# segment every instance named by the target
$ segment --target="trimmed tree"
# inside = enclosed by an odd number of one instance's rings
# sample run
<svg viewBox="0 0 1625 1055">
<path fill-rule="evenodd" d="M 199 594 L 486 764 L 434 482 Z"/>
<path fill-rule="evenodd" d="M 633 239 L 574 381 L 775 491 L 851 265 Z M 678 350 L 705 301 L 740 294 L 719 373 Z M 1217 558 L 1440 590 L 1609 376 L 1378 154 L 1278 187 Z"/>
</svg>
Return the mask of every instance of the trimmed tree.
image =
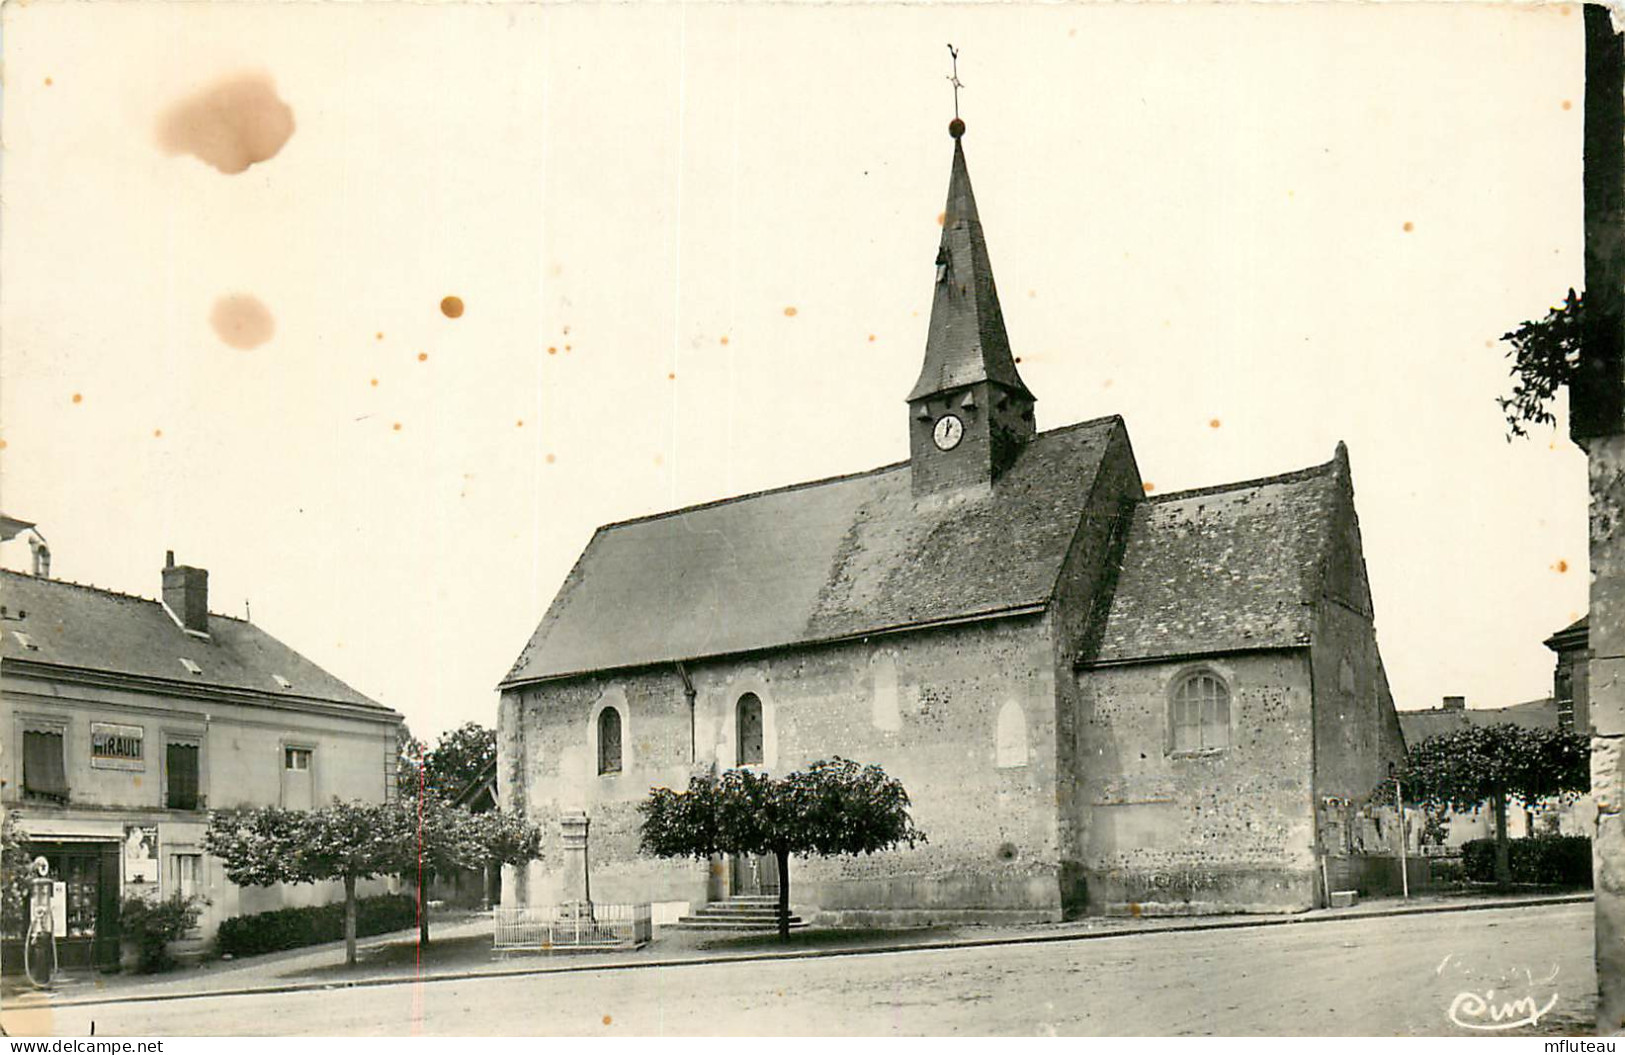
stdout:
<svg viewBox="0 0 1625 1055">
<path fill-rule="evenodd" d="M 335 802 L 318 810 L 298 811 L 272 807 L 211 813 L 204 848 L 222 861 L 227 877 L 240 886 L 267 886 L 277 883 L 312 883 L 330 880 L 342 881 L 345 894 L 346 965 L 356 964 L 356 885 L 359 880 L 402 872 L 402 858 L 411 852 L 416 836 L 405 822 L 410 815 L 396 803 L 376 804 Z"/>
<path fill-rule="evenodd" d="M 730 769 L 720 777 L 694 776 L 684 793 L 656 787 L 638 808 L 643 815 L 640 850 L 653 856 L 707 858 L 716 854 L 772 854 L 779 866 L 778 929 L 782 940 L 789 935 L 790 856 L 841 856 L 871 853 L 926 841 L 907 811 L 911 801 L 901 783 L 875 765 L 864 766 L 839 756 L 778 779 L 750 769 Z"/>
<path fill-rule="evenodd" d="M 453 805 L 440 795 L 428 790 L 423 796 L 400 800 L 398 807 L 404 815 L 393 822 L 408 834 L 402 848 L 401 872 L 416 881 L 418 896 L 419 941 L 429 944 L 429 909 L 426 893 L 429 882 L 438 876 L 495 865 L 524 863 L 541 857 L 542 831 L 515 812 L 492 810 L 477 814 Z"/>
<path fill-rule="evenodd" d="M 1590 790 L 1590 739 L 1569 731 L 1498 725 L 1469 727 L 1426 739 L 1410 748 L 1401 781 L 1407 803 L 1422 807 L 1468 810 L 1489 802 L 1494 816 L 1496 846 L 1494 876 L 1500 886 L 1511 882 L 1506 806 L 1510 797 L 1528 805 L 1553 797 L 1570 798 Z M 1392 800 L 1392 781 L 1379 787 L 1377 795 Z"/>
</svg>

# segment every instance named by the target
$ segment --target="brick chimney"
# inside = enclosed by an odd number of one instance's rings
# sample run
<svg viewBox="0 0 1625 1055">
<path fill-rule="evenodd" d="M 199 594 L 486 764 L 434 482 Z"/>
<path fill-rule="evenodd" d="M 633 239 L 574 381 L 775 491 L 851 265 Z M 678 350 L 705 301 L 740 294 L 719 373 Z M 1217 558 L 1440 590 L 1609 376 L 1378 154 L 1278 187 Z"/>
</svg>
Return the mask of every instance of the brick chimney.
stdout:
<svg viewBox="0 0 1625 1055">
<path fill-rule="evenodd" d="M 165 566 L 162 573 L 163 602 L 186 630 L 208 633 L 208 572 L 204 569 L 175 564 L 173 551 L 167 551 Z"/>
<path fill-rule="evenodd" d="M 1460 711 L 1465 710 L 1465 697 L 1460 695 L 1448 695 L 1443 697 L 1442 708 L 1447 711 Z"/>
</svg>

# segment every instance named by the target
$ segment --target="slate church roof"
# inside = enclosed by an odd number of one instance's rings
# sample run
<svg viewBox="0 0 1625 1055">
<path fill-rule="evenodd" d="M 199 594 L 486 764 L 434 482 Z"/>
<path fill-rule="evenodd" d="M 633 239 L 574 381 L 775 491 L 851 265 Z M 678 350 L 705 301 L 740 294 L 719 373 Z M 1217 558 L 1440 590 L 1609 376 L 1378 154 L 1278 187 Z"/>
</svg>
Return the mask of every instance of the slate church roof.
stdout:
<svg viewBox="0 0 1625 1055">
<path fill-rule="evenodd" d="M 1120 418 L 1109 417 L 1043 433 L 1030 442 L 993 490 L 962 501 L 915 505 L 907 462 L 864 473 L 754 494 L 603 527 L 596 532 L 502 686 L 561 676 L 847 638 L 869 633 L 1041 607 L 1047 604 L 1111 440 L 1128 441 Z"/>
<path fill-rule="evenodd" d="M 1093 662 L 1099 664 L 1234 651 L 1301 646 L 1309 643 L 1315 604 L 1320 600 L 1339 504 L 1347 493 L 1347 452 L 1340 443 L 1334 460 L 1323 465 L 1268 478 L 1157 496 L 1137 505 L 1109 613 Z"/>
<path fill-rule="evenodd" d="M 365 708 L 385 717 L 400 717 L 394 710 L 374 702 L 250 622 L 211 613 L 207 639 L 185 632 L 156 600 L 0 569 L 0 662 L 20 673 L 35 666 L 175 682 L 183 686 L 245 691 L 259 695 L 340 703 Z M 181 661 L 189 660 L 201 670 L 194 675 Z"/>
</svg>

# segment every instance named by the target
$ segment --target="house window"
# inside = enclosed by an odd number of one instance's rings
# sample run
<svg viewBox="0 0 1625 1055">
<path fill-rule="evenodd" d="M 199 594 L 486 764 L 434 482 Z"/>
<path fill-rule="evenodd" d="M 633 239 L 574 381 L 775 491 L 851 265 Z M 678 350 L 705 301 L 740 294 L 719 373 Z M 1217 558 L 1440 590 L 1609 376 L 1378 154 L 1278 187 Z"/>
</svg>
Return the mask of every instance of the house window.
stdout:
<svg viewBox="0 0 1625 1055">
<path fill-rule="evenodd" d="M 1171 750 L 1176 753 L 1195 753 L 1221 750 L 1229 745 L 1229 690 L 1221 678 L 1209 670 L 1189 675 L 1179 682 L 1172 696 L 1170 707 Z"/>
<path fill-rule="evenodd" d="M 28 729 L 23 732 L 23 782 L 25 798 L 66 803 L 69 794 L 64 761 L 65 739 L 63 730 Z"/>
<path fill-rule="evenodd" d="M 200 744 L 192 741 L 171 741 L 166 744 L 165 758 L 166 804 L 168 808 L 182 810 L 195 810 L 200 808 Z"/>
<path fill-rule="evenodd" d="M 614 707 L 605 707 L 600 713 L 598 719 L 598 771 L 599 775 L 616 774 L 622 772 L 622 725 L 619 713 Z"/>
<path fill-rule="evenodd" d="M 282 773 L 282 806 L 291 809 L 312 809 L 315 801 L 313 781 L 313 749 L 308 747 L 284 746 L 284 765 Z"/>
<path fill-rule="evenodd" d="M 171 873 L 175 878 L 175 892 L 183 898 L 188 898 L 202 895 L 202 854 L 188 853 L 179 853 L 171 856 Z"/>
<path fill-rule="evenodd" d="M 738 754 L 737 765 L 759 765 L 763 763 L 763 726 L 762 703 L 755 693 L 746 693 L 739 699 L 736 711 Z"/>
</svg>

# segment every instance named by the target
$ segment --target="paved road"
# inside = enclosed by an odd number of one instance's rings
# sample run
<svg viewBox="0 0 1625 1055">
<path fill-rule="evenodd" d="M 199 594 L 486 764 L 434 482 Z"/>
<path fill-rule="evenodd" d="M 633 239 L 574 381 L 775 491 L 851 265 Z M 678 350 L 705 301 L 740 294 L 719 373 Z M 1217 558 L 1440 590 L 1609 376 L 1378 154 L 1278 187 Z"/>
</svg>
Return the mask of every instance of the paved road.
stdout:
<svg viewBox="0 0 1625 1055">
<path fill-rule="evenodd" d="M 171 1002 L 68 1008 L 26 1023 L 6 1015 L 7 1030 L 84 1036 L 95 1022 L 96 1035 L 653 1034 L 1278 1034 L 1303 1035 L 1466 1034 L 1446 1018 L 1454 1000 L 1459 1020 L 1491 1022 L 1494 1014 L 1460 995 L 1475 992 L 1496 1008 L 1526 998 L 1531 1001 L 1505 1021 L 1551 1005 L 1535 1026 L 1511 1030 L 1512 1034 L 1587 1032 L 1594 1012 L 1591 904 L 1536 907 L 1214 931 L 1132 935 L 1086 941 L 857 956 L 499 978 L 262 996 L 202 997 Z"/>
</svg>

